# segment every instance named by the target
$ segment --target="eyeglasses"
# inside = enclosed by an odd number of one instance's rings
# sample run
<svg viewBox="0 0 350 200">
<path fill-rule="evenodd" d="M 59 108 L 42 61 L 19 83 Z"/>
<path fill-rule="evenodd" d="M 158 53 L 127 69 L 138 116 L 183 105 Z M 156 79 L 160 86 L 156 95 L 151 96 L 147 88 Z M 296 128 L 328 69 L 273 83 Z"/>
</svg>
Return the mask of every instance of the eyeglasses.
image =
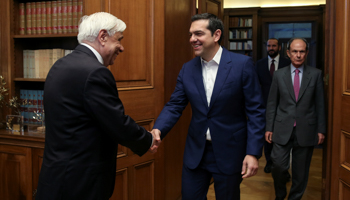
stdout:
<svg viewBox="0 0 350 200">
<path fill-rule="evenodd" d="M 290 51 L 292 55 L 297 55 L 299 53 L 301 55 L 305 55 L 306 53 L 306 51 L 302 50 L 301 51 L 293 50 L 291 51 Z"/>
</svg>

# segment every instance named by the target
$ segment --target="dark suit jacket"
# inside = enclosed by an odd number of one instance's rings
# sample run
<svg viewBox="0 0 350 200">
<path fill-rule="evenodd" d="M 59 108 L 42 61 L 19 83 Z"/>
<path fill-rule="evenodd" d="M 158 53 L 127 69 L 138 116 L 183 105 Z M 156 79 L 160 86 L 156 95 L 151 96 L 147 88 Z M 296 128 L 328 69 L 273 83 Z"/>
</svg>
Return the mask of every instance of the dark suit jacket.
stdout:
<svg viewBox="0 0 350 200">
<path fill-rule="evenodd" d="M 261 91 L 253 62 L 251 58 L 240 54 L 236 54 L 224 49 L 223 50 L 209 107 L 207 101 L 202 76 L 202 69 L 200 57 L 197 57 L 184 64 L 178 76 L 175 90 L 171 96 L 170 100 L 165 106 L 156 121 L 154 128 L 160 129 L 162 133 L 162 138 L 166 135 L 175 124 L 186 106 L 190 102 L 192 110 L 192 119 L 188 131 L 184 155 L 184 164 L 191 169 L 196 168 L 200 163 L 204 150 L 206 142 L 206 133 L 209 126 L 212 139 L 212 144 L 218 168 L 225 174 L 233 174 L 241 171 L 242 167 L 242 161 L 247 154 L 260 156 L 262 153 L 265 119 L 265 111 L 262 100 Z"/>
<path fill-rule="evenodd" d="M 295 96 L 293 86 L 291 75 L 291 67 L 289 66 L 275 72 L 274 75 L 268 100 L 266 115 L 266 131 L 270 131 L 273 132 L 272 141 L 281 145 L 283 145 L 287 143 L 291 136 L 295 120 L 296 120 L 296 135 L 299 146 L 312 146 L 317 145 L 318 139 L 318 133 L 326 133 L 326 123 L 324 98 L 323 81 L 321 70 L 308 66 L 304 66 L 304 70 L 298 98 L 298 101 L 295 100 Z"/>
<path fill-rule="evenodd" d="M 109 69 L 102 65 L 87 47 L 80 45 L 72 53 L 59 60 L 54 64 L 49 72 L 45 83 L 44 94 L 44 102 L 46 125 L 45 150 L 39 180 L 37 199 L 47 200 L 52 199 L 72 200 L 81 199 L 109 199 L 113 192 L 115 177 L 117 148 L 118 144 L 128 147 L 140 156 L 148 150 L 152 142 L 152 135 L 143 128 L 137 125 L 129 116 L 125 115 L 123 105 L 118 96 L 115 80 Z"/>
<path fill-rule="evenodd" d="M 271 84 L 272 82 L 272 78 L 270 74 L 268 63 L 268 57 L 265 57 L 265 58 L 258 60 L 256 64 L 256 68 L 260 84 L 261 84 L 262 92 L 263 97 L 265 105 L 266 106 L 267 101 L 270 89 Z M 280 69 L 289 65 L 290 65 L 290 60 L 280 56 L 279 58 L 278 65 L 278 69 Z"/>
</svg>

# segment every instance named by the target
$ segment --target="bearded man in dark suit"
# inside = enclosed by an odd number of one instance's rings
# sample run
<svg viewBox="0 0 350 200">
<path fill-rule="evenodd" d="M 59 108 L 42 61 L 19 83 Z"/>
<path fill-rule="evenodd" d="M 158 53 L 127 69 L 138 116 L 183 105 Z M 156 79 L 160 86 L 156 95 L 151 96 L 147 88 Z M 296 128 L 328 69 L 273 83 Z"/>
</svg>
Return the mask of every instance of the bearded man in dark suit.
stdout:
<svg viewBox="0 0 350 200">
<path fill-rule="evenodd" d="M 266 46 L 268 55 L 268 57 L 258 60 L 256 64 L 256 68 L 260 84 L 262 89 L 262 93 L 264 101 L 264 105 L 266 106 L 267 101 L 274 72 L 286 66 L 290 65 L 290 60 L 281 56 L 280 55 L 281 46 L 279 42 L 276 38 L 270 38 L 267 42 Z M 271 168 L 272 164 L 271 157 L 272 144 L 265 141 L 264 146 L 264 153 L 266 160 L 266 165 L 264 169 L 264 173 L 271 173 Z"/>
</svg>

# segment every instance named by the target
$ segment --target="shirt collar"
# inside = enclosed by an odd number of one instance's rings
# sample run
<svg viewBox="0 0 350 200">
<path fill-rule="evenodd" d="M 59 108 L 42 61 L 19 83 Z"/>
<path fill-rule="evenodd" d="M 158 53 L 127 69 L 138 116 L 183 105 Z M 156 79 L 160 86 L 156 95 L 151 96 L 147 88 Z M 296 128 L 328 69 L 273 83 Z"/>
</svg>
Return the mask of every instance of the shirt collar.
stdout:
<svg viewBox="0 0 350 200">
<path fill-rule="evenodd" d="M 81 43 L 81 45 L 83 45 L 90 49 L 94 54 L 97 58 L 99 62 L 103 65 L 104 65 L 103 59 L 101 55 L 91 46 L 85 43 Z"/>
<path fill-rule="evenodd" d="M 304 65 L 303 65 L 298 68 L 299 72 L 299 73 L 303 73 L 303 71 Z M 298 69 L 292 65 L 294 64 L 291 64 L 291 73 L 294 73 L 295 69 Z"/>
<path fill-rule="evenodd" d="M 269 62 L 272 62 L 272 60 L 275 60 L 275 62 L 278 62 L 279 60 L 280 55 L 279 54 L 274 58 L 272 58 L 268 55 Z"/>
<path fill-rule="evenodd" d="M 208 62 L 201 58 L 201 63 L 208 63 L 214 61 L 218 66 L 219 64 L 221 59 L 223 48 L 220 46 L 217 52 L 211 61 Z"/>
</svg>

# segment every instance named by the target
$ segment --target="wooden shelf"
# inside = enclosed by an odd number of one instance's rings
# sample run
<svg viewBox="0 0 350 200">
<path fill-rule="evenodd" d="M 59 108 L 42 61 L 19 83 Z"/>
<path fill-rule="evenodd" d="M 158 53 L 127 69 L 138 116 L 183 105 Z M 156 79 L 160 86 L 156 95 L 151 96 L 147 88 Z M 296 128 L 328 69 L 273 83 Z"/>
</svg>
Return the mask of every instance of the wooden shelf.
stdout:
<svg viewBox="0 0 350 200">
<path fill-rule="evenodd" d="M 32 35 L 14 35 L 13 38 L 21 38 L 25 39 L 40 38 L 60 38 L 73 37 L 77 37 L 77 33 L 73 33 L 69 34 L 48 34 Z"/>
<path fill-rule="evenodd" d="M 260 8 L 231 8 L 229 9 L 225 9 L 224 19 L 225 27 L 229 27 L 225 31 L 225 39 L 224 43 L 226 48 L 233 52 L 238 53 L 246 52 L 252 57 L 255 62 L 257 58 L 257 54 L 258 34 L 258 12 Z M 231 50 L 231 48 L 234 48 L 236 44 L 233 43 L 240 43 L 241 46 L 247 45 L 252 49 L 242 50 Z M 234 38 L 235 36 L 243 36 L 244 32 L 248 38 Z M 233 33 L 233 38 L 230 38 L 231 35 Z"/>
<path fill-rule="evenodd" d="M 44 78 L 14 78 L 14 81 L 17 82 L 45 82 L 46 79 Z"/>
</svg>

